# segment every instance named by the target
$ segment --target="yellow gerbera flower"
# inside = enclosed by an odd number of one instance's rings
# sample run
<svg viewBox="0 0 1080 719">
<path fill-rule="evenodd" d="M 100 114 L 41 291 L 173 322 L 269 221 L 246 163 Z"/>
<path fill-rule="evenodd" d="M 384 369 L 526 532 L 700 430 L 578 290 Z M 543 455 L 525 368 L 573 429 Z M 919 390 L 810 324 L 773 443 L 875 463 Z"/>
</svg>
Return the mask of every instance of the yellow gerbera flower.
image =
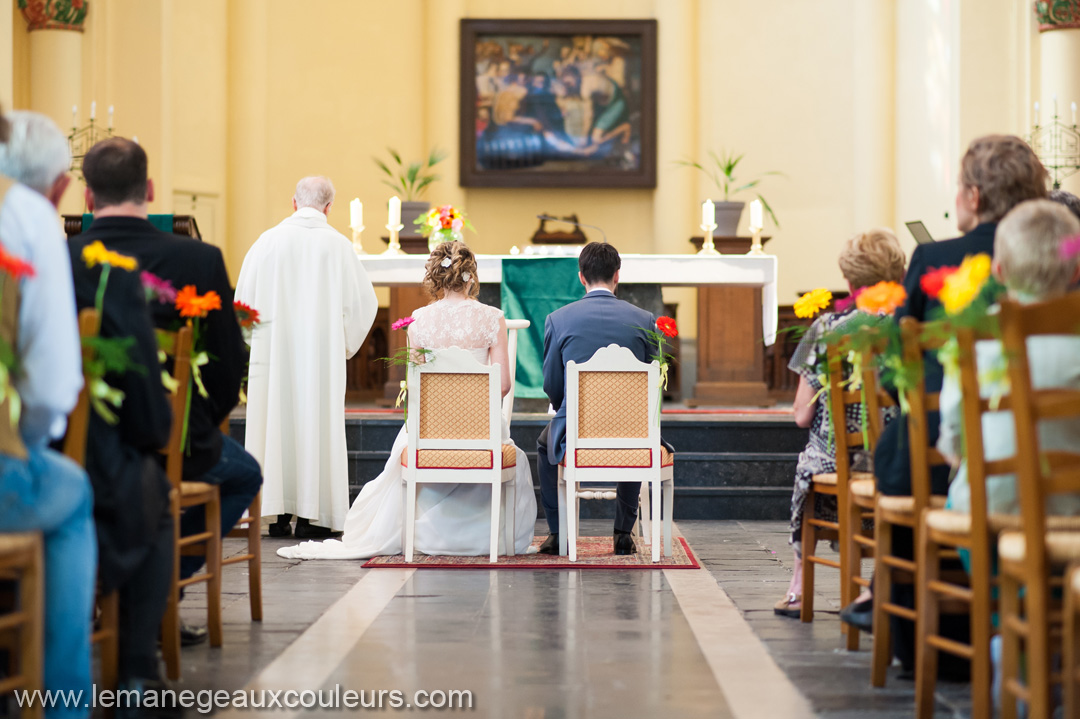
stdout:
<svg viewBox="0 0 1080 719">
<path fill-rule="evenodd" d="M 822 310 L 828 307 L 832 299 L 832 294 L 827 288 L 817 288 L 801 296 L 794 304 L 794 311 L 797 317 L 802 318 L 812 318 Z"/>
<path fill-rule="evenodd" d="M 955 315 L 970 305 L 973 300 L 977 297 L 990 275 L 991 265 L 990 255 L 985 254 L 967 256 L 957 270 L 945 279 L 939 298 L 948 314 Z"/>
<path fill-rule="evenodd" d="M 124 255 L 108 250 L 101 241 L 95 241 L 83 248 L 82 257 L 88 268 L 100 264 L 105 264 L 132 272 L 137 269 L 137 262 L 135 258 Z"/>
</svg>

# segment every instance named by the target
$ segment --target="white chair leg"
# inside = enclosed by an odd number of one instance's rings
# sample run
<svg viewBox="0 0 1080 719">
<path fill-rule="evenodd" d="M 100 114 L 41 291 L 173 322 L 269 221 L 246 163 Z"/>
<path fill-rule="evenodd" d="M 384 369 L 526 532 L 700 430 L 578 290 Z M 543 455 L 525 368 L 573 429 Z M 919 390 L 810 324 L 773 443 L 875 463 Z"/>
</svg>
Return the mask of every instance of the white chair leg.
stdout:
<svg viewBox="0 0 1080 719">
<path fill-rule="evenodd" d="M 661 523 L 658 515 L 651 523 L 652 559 L 653 563 L 658 563 L 660 560 L 660 527 Z M 659 510 L 661 506 L 661 486 L 660 477 L 656 476 L 649 483 L 652 496 L 652 503 L 655 509 Z"/>
<path fill-rule="evenodd" d="M 501 472 L 497 480 L 491 484 L 491 509 L 490 546 L 490 563 L 496 563 L 498 558 L 500 526 L 501 484 Z"/>
<path fill-rule="evenodd" d="M 673 556 L 673 492 L 674 488 L 672 476 L 668 476 L 667 480 L 663 484 L 663 505 L 662 509 L 663 521 L 664 550 L 665 556 L 669 557 Z"/>
<path fill-rule="evenodd" d="M 651 535 L 651 519 L 649 487 L 648 483 L 642 483 L 639 493 L 639 507 L 641 531 L 644 535 Z"/>
<path fill-rule="evenodd" d="M 560 467 L 557 487 L 557 491 L 559 518 L 559 555 L 566 556 L 568 552 L 568 540 L 567 519 L 568 508 L 567 493 L 570 488 Z"/>
<path fill-rule="evenodd" d="M 512 556 L 516 555 L 516 481 L 512 476 L 509 482 L 504 482 L 503 487 L 504 506 L 503 515 L 505 546 L 505 555 Z"/>
<path fill-rule="evenodd" d="M 568 557 L 570 562 L 576 562 L 577 554 L 577 537 L 579 529 L 579 499 L 577 496 L 577 486 L 576 482 L 567 482 L 567 508 L 566 517 L 568 552 Z"/>
<path fill-rule="evenodd" d="M 417 489 L 415 481 L 407 479 L 405 509 L 405 529 L 406 533 L 405 550 L 405 560 L 408 564 L 413 561 L 415 532 L 415 518 Z"/>
</svg>

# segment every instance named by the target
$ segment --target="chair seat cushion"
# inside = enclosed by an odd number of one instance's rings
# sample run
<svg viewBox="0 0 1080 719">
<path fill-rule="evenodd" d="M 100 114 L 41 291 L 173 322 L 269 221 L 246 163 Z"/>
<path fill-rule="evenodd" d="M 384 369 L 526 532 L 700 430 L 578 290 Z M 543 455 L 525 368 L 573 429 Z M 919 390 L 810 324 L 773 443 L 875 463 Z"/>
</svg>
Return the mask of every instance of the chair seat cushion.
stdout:
<svg viewBox="0 0 1080 719">
<path fill-rule="evenodd" d="M 421 449 L 417 453 L 417 469 L 492 469 L 492 451 L 486 450 Z M 502 444 L 502 469 L 516 467 L 516 446 L 512 444 Z M 408 467 L 409 447 L 404 447 L 400 459 L 401 466 Z"/>
<path fill-rule="evenodd" d="M 192 481 L 182 481 L 180 484 L 181 492 L 182 496 L 187 496 L 205 493 L 205 492 L 212 491 L 217 485 L 204 482 Z"/>
<path fill-rule="evenodd" d="M 940 532 L 962 535 L 968 535 L 971 531 L 971 515 L 966 512 L 942 509 L 927 513 L 926 519 L 928 526 Z M 1020 515 L 1002 514 L 992 514 L 987 518 L 988 529 L 994 533 L 1010 530 L 1018 531 L 1022 529 L 1022 519 Z M 1080 531 L 1080 517 L 1058 516 L 1051 515 L 1046 517 L 1049 530 L 1066 531 Z"/>
<path fill-rule="evenodd" d="M 896 513 L 906 513 L 910 514 L 914 513 L 915 503 L 915 498 L 911 496 L 897 496 L 879 495 L 877 501 L 878 505 L 885 511 Z M 932 508 L 944 508 L 947 497 L 939 495 L 932 495 L 929 500 L 929 506 Z"/>
<path fill-rule="evenodd" d="M 17 533 L 0 533 L 0 553 L 15 552 L 25 551 L 32 548 L 39 539 L 40 535 L 35 532 L 19 532 Z"/>
<path fill-rule="evenodd" d="M 1057 565 L 1063 565 L 1080 559 L 1080 532 L 1074 531 L 1048 531 L 1046 535 L 1047 555 L 1050 562 Z M 1026 556 L 1026 540 L 1024 534 L 1018 531 L 1006 531 L 1000 535 L 998 542 L 998 551 L 1002 559 L 1017 562 L 1023 562 Z"/>
<path fill-rule="evenodd" d="M 652 450 L 647 448 L 615 449 L 589 448 L 591 449 L 577 449 L 575 453 L 576 462 L 575 466 L 581 468 L 648 468 L 652 466 Z M 660 453 L 660 467 L 674 466 L 674 454 L 661 444 Z M 563 466 L 566 466 L 564 457 Z"/>
<path fill-rule="evenodd" d="M 876 481 L 872 478 L 866 478 L 854 480 L 849 485 L 849 490 L 853 495 L 864 498 L 873 498 L 876 492 Z"/>
<path fill-rule="evenodd" d="M 834 473 L 813 474 L 812 481 L 819 484 L 836 486 L 838 482 L 838 475 Z M 873 480 L 874 477 L 872 473 L 864 472 L 851 472 L 850 481 L 865 480 Z"/>
</svg>

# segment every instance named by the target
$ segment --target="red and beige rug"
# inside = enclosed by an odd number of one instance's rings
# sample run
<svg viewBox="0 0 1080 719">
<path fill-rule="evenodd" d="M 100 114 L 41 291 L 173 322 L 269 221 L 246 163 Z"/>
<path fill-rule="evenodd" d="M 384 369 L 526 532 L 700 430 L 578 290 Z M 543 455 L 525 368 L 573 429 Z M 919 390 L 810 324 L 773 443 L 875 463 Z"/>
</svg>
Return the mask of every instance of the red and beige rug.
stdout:
<svg viewBox="0 0 1080 719">
<path fill-rule="evenodd" d="M 375 557 L 364 564 L 363 568 L 522 569 L 696 569 L 700 566 L 684 538 L 674 537 L 672 557 L 661 557 L 660 563 L 652 564 L 650 546 L 641 541 L 637 540 L 637 553 L 630 555 L 614 555 L 612 545 L 612 537 L 601 537 L 581 537 L 577 544 L 578 560 L 572 563 L 564 556 L 533 554 L 499 557 L 497 563 L 490 563 L 488 556 L 455 557 L 415 554 L 413 563 L 406 563 L 403 555 Z M 533 546 L 538 547 L 546 537 L 534 537 Z"/>
</svg>

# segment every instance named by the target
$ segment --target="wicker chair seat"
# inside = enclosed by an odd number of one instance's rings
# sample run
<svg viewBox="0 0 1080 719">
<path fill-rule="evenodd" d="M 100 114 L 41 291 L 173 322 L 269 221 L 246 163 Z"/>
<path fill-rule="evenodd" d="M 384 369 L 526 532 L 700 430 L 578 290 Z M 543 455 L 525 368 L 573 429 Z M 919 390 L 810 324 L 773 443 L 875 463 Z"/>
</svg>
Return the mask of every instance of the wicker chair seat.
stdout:
<svg viewBox="0 0 1080 719">
<path fill-rule="evenodd" d="M 880 495 L 878 498 L 878 505 L 885 511 L 895 513 L 903 513 L 914 514 L 915 498 L 911 496 L 896 496 Z M 930 497 L 929 506 L 936 509 L 945 507 L 946 497 L 939 495 L 934 495 Z"/>
<path fill-rule="evenodd" d="M 417 453 L 417 469 L 492 469 L 492 453 L 488 450 L 421 449 Z M 502 469 L 516 467 L 516 446 L 512 444 L 503 444 L 501 454 Z M 404 447 L 400 459 L 401 466 L 408 467 L 409 447 Z"/>
<path fill-rule="evenodd" d="M 834 486 L 838 484 L 838 477 L 836 473 L 813 474 L 812 481 L 819 484 Z M 850 478 L 852 482 L 860 480 L 874 480 L 874 474 L 867 472 L 852 472 Z"/>
<path fill-rule="evenodd" d="M 1056 565 L 1061 565 L 1080 560 L 1080 531 L 1049 531 L 1046 535 L 1047 556 L 1050 562 Z M 1002 559 L 1014 562 L 1024 562 L 1026 555 L 1026 541 L 1023 533 L 1016 531 L 1008 531 L 1000 535 L 998 542 L 998 548 L 999 554 Z"/>
</svg>

